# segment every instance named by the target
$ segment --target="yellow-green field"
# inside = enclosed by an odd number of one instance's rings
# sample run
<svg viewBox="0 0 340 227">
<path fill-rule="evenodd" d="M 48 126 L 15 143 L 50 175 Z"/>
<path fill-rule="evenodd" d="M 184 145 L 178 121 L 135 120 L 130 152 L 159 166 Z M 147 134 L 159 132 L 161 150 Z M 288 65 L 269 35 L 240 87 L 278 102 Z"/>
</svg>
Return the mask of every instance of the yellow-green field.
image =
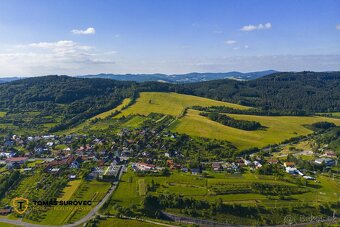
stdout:
<svg viewBox="0 0 340 227">
<path fill-rule="evenodd" d="M 28 220 L 24 218 L 24 221 L 46 225 L 61 225 L 66 223 L 70 223 L 80 219 L 86 215 L 89 211 L 103 199 L 110 187 L 110 183 L 104 182 L 99 182 L 95 180 L 90 181 L 74 180 L 69 183 L 70 188 L 68 186 L 63 190 L 64 194 L 57 200 L 67 199 L 71 201 L 72 200 L 92 201 L 92 206 L 86 206 L 82 207 L 78 206 L 56 206 L 47 211 L 44 215 L 45 217 L 44 219 L 39 221 L 39 222 Z"/>
<path fill-rule="evenodd" d="M 67 201 L 70 200 L 70 199 L 76 190 L 77 190 L 81 183 L 81 180 L 75 180 L 68 182 L 68 184 L 63 190 L 63 194 L 61 198 L 57 200 L 63 201 Z"/>
<path fill-rule="evenodd" d="M 4 117 L 6 114 L 6 112 L 1 112 L 0 110 L 0 117 Z"/>
<path fill-rule="evenodd" d="M 200 106 L 204 107 L 211 106 L 225 106 L 240 109 L 247 109 L 250 107 L 194 96 L 174 93 L 154 92 L 142 92 L 134 104 L 123 110 L 121 109 L 127 105 L 130 99 L 125 99 L 122 104 L 114 109 L 98 115 L 93 118 L 106 118 L 112 113 L 117 110 L 122 111 L 115 118 L 136 114 L 145 115 L 152 113 L 158 113 L 175 116 L 182 116 L 184 109 L 189 108 L 185 116 L 178 119 L 172 124 L 170 129 L 175 132 L 184 133 L 189 135 L 231 141 L 239 150 L 254 147 L 263 147 L 270 144 L 279 143 L 287 139 L 298 136 L 312 133 L 312 131 L 304 126 L 312 124 L 319 121 L 328 121 L 340 126 L 340 119 L 317 116 L 311 117 L 285 116 L 266 116 L 244 115 L 230 114 L 230 116 L 236 119 L 256 121 L 267 127 L 265 129 L 253 131 L 247 131 L 222 125 L 222 124 L 212 121 L 205 117 L 199 115 L 199 111 L 189 109 L 193 106 Z M 132 119 L 124 124 L 125 127 L 137 127 L 144 121 L 143 117 L 138 117 Z M 88 121 L 72 129 L 68 130 L 69 133 L 78 131 L 87 126 Z M 103 128 L 99 124 L 98 128 Z"/>
<path fill-rule="evenodd" d="M 178 120 L 179 121 L 171 130 L 189 135 L 227 140 L 234 144 L 237 148 L 242 149 L 253 147 L 262 147 L 270 144 L 282 142 L 283 140 L 301 135 L 306 135 L 313 132 L 302 125 L 311 124 L 320 121 L 326 121 L 333 122 L 338 125 L 340 125 L 340 119 L 336 119 L 321 117 L 306 117 L 284 116 L 275 117 L 271 116 L 238 115 L 234 114 L 230 114 L 231 117 L 244 120 L 257 121 L 268 128 L 263 130 L 249 131 L 242 130 L 226 126 L 210 120 L 207 118 L 199 115 L 199 111 L 189 110 L 186 116 Z"/>
<path fill-rule="evenodd" d="M 167 115 L 177 116 L 181 114 L 184 110 L 186 108 L 194 106 L 200 106 L 204 107 L 211 106 L 227 106 L 232 108 L 241 109 L 247 109 L 248 107 L 243 106 L 231 103 L 223 102 L 205 98 L 195 96 L 172 93 L 150 92 L 142 92 L 137 100 L 135 104 L 122 111 L 122 113 L 116 116 L 118 118 L 123 116 L 127 116 L 132 114 L 136 114 L 147 115 L 153 112 L 156 113 L 169 114 Z"/>
<path fill-rule="evenodd" d="M 287 174 L 283 180 L 281 180 L 273 176 L 265 175 L 259 175 L 248 172 L 248 171 L 243 174 L 231 174 L 211 172 L 207 171 L 209 178 L 198 177 L 188 173 L 172 172 L 169 177 L 154 177 L 150 176 L 140 177 L 137 176 L 130 170 L 123 175 L 122 179 L 112 197 L 112 204 L 119 204 L 120 206 L 131 207 L 132 204 L 139 205 L 146 195 L 140 193 L 140 183 L 146 184 L 153 182 L 157 185 L 156 190 L 148 191 L 147 194 L 159 195 L 164 194 L 176 194 L 191 198 L 200 199 L 208 201 L 216 201 L 221 198 L 224 203 L 247 204 L 258 204 L 270 207 L 276 206 L 276 202 L 278 206 L 284 207 L 288 207 L 293 204 L 300 204 L 305 201 L 313 205 L 322 202 L 329 202 L 337 199 L 337 190 L 339 187 L 339 180 L 320 175 L 316 178 L 320 183 L 309 181 L 309 191 L 299 194 L 290 195 L 291 199 L 276 201 L 262 194 L 253 192 L 245 194 L 243 193 L 236 193 L 216 194 L 212 191 L 214 187 L 219 187 L 223 188 L 228 186 L 237 185 L 246 187 L 250 184 L 255 183 L 277 184 L 289 186 L 296 186 L 287 180 L 295 178 Z M 115 213 L 114 207 L 109 208 L 111 214 Z"/>
</svg>

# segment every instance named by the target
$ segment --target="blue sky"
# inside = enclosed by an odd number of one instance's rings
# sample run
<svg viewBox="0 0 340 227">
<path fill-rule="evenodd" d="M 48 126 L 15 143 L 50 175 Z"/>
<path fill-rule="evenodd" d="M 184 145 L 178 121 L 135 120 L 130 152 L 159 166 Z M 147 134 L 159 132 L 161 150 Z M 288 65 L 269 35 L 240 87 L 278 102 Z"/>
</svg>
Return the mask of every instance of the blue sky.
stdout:
<svg viewBox="0 0 340 227">
<path fill-rule="evenodd" d="M 201 72 L 222 72 L 235 70 L 244 72 L 271 69 L 286 71 L 315 70 L 315 71 L 340 70 L 340 2 L 328 0 L 284 0 L 280 1 L 256 0 L 141 0 L 100 1 L 72 0 L 45 1 L 41 0 L 20 1 L 12 0 L 0 0 L 0 76 L 34 76 L 52 74 L 66 74 L 71 75 L 105 73 L 184 73 L 196 71 Z"/>
</svg>

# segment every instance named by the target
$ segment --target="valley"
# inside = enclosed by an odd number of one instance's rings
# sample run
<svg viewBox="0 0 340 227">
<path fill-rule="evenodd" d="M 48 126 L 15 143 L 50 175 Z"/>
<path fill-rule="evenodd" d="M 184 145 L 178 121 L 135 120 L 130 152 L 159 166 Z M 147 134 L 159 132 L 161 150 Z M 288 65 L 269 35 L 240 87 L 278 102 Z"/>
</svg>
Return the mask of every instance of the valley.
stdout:
<svg viewBox="0 0 340 227">
<path fill-rule="evenodd" d="M 176 219 L 222 223 L 226 220 L 233 225 L 260 225 L 285 224 L 285 216 L 290 215 L 297 219 L 305 214 L 326 218 L 339 211 L 338 192 L 340 185 L 339 168 L 336 161 L 340 151 L 339 139 L 340 121 L 336 112 L 327 113 L 313 112 L 310 103 L 299 110 L 271 107 L 266 109 L 256 105 L 245 105 L 244 98 L 230 101 L 226 98 L 220 97 L 213 99 L 204 95 L 211 81 L 203 84 L 174 85 L 155 83 L 116 82 L 109 80 L 53 77 L 20 80 L 0 86 L 0 94 L 3 98 L 0 114 L 1 157 L 0 202 L 3 214 L 0 219 L 19 225 L 26 222 L 35 225 L 66 225 L 87 224 L 97 226 L 109 225 L 114 226 L 123 223 L 145 226 L 153 223 L 176 225 Z M 92 201 L 90 206 L 50 206 L 31 204 L 25 214 L 17 214 L 11 204 L 14 198 L 19 196 L 34 201 Z M 52 80 L 58 88 L 46 90 L 44 94 L 29 98 L 37 90 Z M 29 89 L 6 96 L 10 89 L 27 86 L 31 84 Z M 239 82 L 230 81 L 232 87 Z M 239 86 L 253 82 L 240 82 Z M 247 102 L 251 100 L 247 89 Z M 257 79 L 260 84 L 267 79 Z M 18 103 L 18 96 L 25 99 Z M 62 89 L 59 83 L 63 83 L 66 88 Z M 201 96 L 196 93 L 200 88 Z"/>
</svg>

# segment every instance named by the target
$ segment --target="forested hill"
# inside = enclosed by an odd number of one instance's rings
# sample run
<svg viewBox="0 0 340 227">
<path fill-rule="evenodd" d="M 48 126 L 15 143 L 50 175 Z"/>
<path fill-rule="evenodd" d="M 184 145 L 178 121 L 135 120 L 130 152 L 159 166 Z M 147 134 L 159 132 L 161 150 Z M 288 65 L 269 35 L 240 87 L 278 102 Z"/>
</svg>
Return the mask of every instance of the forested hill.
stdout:
<svg viewBox="0 0 340 227">
<path fill-rule="evenodd" d="M 237 81 L 228 79 L 186 84 L 172 84 L 153 82 L 141 83 L 117 81 L 106 79 L 85 79 L 63 76 L 50 76 L 31 78 L 0 84 L 0 110 L 7 113 L 6 117 L 0 118 L 0 123 L 28 127 L 39 124 L 55 124 L 51 131 L 69 127 L 77 124 L 97 114 L 116 107 L 125 97 L 135 97 L 139 91 L 150 91 L 175 92 L 194 95 L 256 107 L 266 110 L 274 110 L 283 114 L 292 114 L 296 115 L 310 114 L 318 112 L 340 112 L 340 72 L 319 73 L 311 72 L 302 72 L 300 73 L 277 73 L 254 80 L 248 81 Z M 36 117 L 29 121 L 23 120 L 23 116 L 17 114 L 31 111 L 39 113 Z"/>
<path fill-rule="evenodd" d="M 136 82 L 125 82 L 102 79 L 82 79 L 65 76 L 47 76 L 43 77 L 38 77 L 19 80 L 0 85 L 0 110 L 6 111 L 9 115 L 11 113 L 35 111 L 40 113 L 40 120 L 45 116 L 50 116 L 62 119 L 58 122 L 56 130 L 65 127 L 81 122 L 83 120 L 115 107 L 126 97 L 132 97 L 134 94 Z M 20 125 L 20 119 L 14 119 L 12 123 Z"/>
<path fill-rule="evenodd" d="M 169 87 L 169 90 L 187 94 L 206 97 L 218 100 L 233 102 L 245 105 L 259 107 L 263 109 L 277 110 L 291 114 L 299 114 L 321 112 L 340 111 L 340 72 L 306 72 L 292 73 L 288 72 L 286 73 L 276 73 L 254 80 L 248 81 L 220 80 L 172 86 Z M 157 89 L 157 84 L 149 84 L 148 86 Z M 160 85 L 161 88 L 165 89 L 165 85 Z"/>
</svg>

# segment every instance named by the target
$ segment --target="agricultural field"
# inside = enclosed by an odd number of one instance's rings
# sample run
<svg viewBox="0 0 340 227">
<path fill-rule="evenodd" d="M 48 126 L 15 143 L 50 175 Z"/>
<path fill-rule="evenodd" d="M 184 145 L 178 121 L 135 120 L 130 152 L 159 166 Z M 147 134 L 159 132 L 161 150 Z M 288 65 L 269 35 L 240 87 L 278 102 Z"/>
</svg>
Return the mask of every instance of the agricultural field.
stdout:
<svg viewBox="0 0 340 227">
<path fill-rule="evenodd" d="M 340 186 L 340 179 L 333 179 L 323 175 L 317 176 L 317 182 L 309 181 L 306 186 L 300 185 L 295 177 L 285 174 L 283 178 L 279 179 L 274 176 L 260 175 L 247 171 L 242 174 L 217 173 L 209 171 L 205 171 L 207 177 L 192 175 L 190 173 L 174 172 L 168 177 L 153 177 L 149 176 L 139 177 L 135 175 L 132 171 L 128 171 L 123 177 L 111 199 L 111 204 L 105 212 L 109 212 L 111 214 L 115 214 L 117 205 L 128 208 L 135 206 L 139 207 L 145 197 L 146 194 L 158 196 L 165 195 L 179 195 L 187 198 L 214 203 L 221 200 L 223 204 L 238 205 L 246 205 L 251 207 L 260 206 L 269 209 L 284 208 L 288 209 L 305 204 L 309 204 L 309 206 L 317 206 L 323 203 L 332 202 L 338 200 L 337 190 Z M 284 199 L 278 195 L 269 195 L 264 193 L 256 192 L 252 189 L 254 183 L 259 184 L 268 185 L 274 187 L 287 187 L 296 190 L 300 190 L 300 192 L 285 195 Z M 180 212 L 175 209 L 169 209 L 169 212 Z"/>
<path fill-rule="evenodd" d="M 244 149 L 252 147 L 263 147 L 267 145 L 281 142 L 287 139 L 301 135 L 306 135 L 312 133 L 311 129 L 307 129 L 304 125 L 311 124 L 320 121 L 328 121 L 340 125 L 340 119 L 336 119 L 321 117 L 306 117 L 284 116 L 263 116 L 245 115 L 229 114 L 232 118 L 243 120 L 257 121 L 268 128 L 254 131 L 250 131 L 242 130 L 226 126 L 210 120 L 207 118 L 199 115 L 199 111 L 189 109 L 187 115 L 176 121 L 179 121 L 172 126 L 172 130 L 180 133 L 184 133 L 193 136 L 212 138 L 216 139 L 227 140 L 235 145 L 239 149 Z M 201 127 L 197 127 L 198 124 Z"/>
<path fill-rule="evenodd" d="M 94 124 L 89 120 L 71 129 L 60 132 L 64 133 L 84 132 L 87 130 L 107 130 L 110 128 L 121 128 L 126 127 L 135 128 L 140 127 L 147 118 L 145 117 L 151 113 L 157 113 L 179 117 L 170 125 L 170 130 L 188 135 L 229 141 L 240 150 L 256 147 L 260 148 L 272 144 L 279 143 L 290 138 L 312 133 L 312 130 L 305 127 L 305 126 L 321 121 L 328 121 L 340 126 L 340 119 L 317 116 L 310 117 L 290 116 L 262 116 L 234 114 L 227 114 L 231 117 L 238 120 L 256 121 L 266 128 L 251 131 L 243 130 L 223 125 L 217 122 L 211 120 L 206 117 L 199 115 L 199 111 L 189 108 L 193 106 L 200 106 L 204 107 L 211 106 L 225 106 L 238 109 L 245 109 L 250 108 L 245 106 L 194 96 L 174 93 L 150 92 L 142 92 L 134 104 L 124 109 L 131 100 L 126 98 L 121 105 L 111 110 L 96 116 L 90 119 L 102 119 Z M 127 120 L 119 123 L 113 119 L 120 119 L 124 116 L 130 116 L 135 115 Z M 116 111 L 122 111 L 112 119 L 108 117 Z"/>
<path fill-rule="evenodd" d="M 250 225 L 255 223 L 263 218 L 282 222 L 282 218 L 288 214 L 280 211 L 287 212 L 296 208 L 301 207 L 308 214 L 317 214 L 317 208 L 327 203 L 331 203 L 339 199 L 337 190 L 340 185 L 340 180 L 337 178 L 333 179 L 325 175 L 319 175 L 316 181 L 309 181 L 304 183 L 298 178 L 285 173 L 281 178 L 270 175 L 261 175 L 253 173 L 246 169 L 243 174 L 238 174 L 220 173 L 209 171 L 204 171 L 202 175 L 194 175 L 175 171 L 168 177 L 137 176 L 132 171 L 128 171 L 123 177 L 112 197 L 109 204 L 103 212 L 104 214 L 118 215 L 121 209 L 125 209 L 138 215 L 143 215 L 140 211 L 147 198 L 164 198 L 161 201 L 167 204 L 167 198 L 170 204 L 181 204 L 190 201 L 195 201 L 196 207 L 200 204 L 222 204 L 227 207 L 246 210 L 253 209 L 254 213 L 247 214 L 234 212 L 226 213 L 218 213 L 213 216 L 203 208 L 163 207 L 163 211 L 182 216 L 188 216 L 215 220 L 223 223 L 226 219 L 232 223 L 240 223 Z M 273 219 L 272 214 L 279 215 Z M 261 192 L 261 187 L 265 189 Z"/>
<path fill-rule="evenodd" d="M 18 112 L 12 113 L 0 112 L 0 136 L 4 132 L 14 134 L 22 135 L 37 134 L 48 130 L 62 120 L 58 117 L 52 118 L 52 116 L 42 116 L 40 112 L 36 111 L 28 111 L 26 112 Z"/>
<path fill-rule="evenodd" d="M 180 115 L 185 109 L 194 106 L 201 106 L 205 107 L 210 106 L 225 106 L 238 109 L 247 109 L 248 107 L 243 106 L 231 103 L 223 102 L 205 98 L 195 96 L 172 93 L 150 92 L 142 92 L 137 100 L 135 104 L 122 111 L 123 112 L 115 117 L 117 118 L 133 114 L 147 115 L 151 113 L 158 113 L 171 115 L 176 116 Z"/>
<path fill-rule="evenodd" d="M 151 113 L 159 113 L 180 117 L 169 127 L 172 131 L 186 134 L 193 136 L 204 137 L 214 139 L 226 140 L 232 143 L 240 150 L 255 147 L 263 147 L 272 144 L 279 143 L 287 139 L 298 136 L 312 133 L 312 131 L 304 126 L 320 121 L 330 121 L 340 126 L 340 119 L 328 118 L 319 116 L 311 117 L 279 116 L 260 116 L 250 115 L 228 114 L 233 118 L 241 120 L 256 121 L 267 128 L 259 130 L 251 131 L 243 130 L 226 126 L 199 115 L 199 111 L 189 109 L 193 106 L 226 106 L 239 109 L 246 109 L 250 107 L 193 96 L 174 93 L 146 92 L 142 92 L 139 97 L 133 105 L 125 109 L 113 118 L 120 118 L 124 116 L 140 114 L 145 116 Z M 121 125 L 123 127 L 130 127 L 135 128 L 140 126 L 146 119 L 142 116 L 136 116 Z M 90 128 L 94 130 L 108 129 L 108 122 L 103 121 L 96 124 Z M 120 106 L 103 114 L 97 116 L 106 117 L 119 108 L 121 109 L 128 100 L 126 99 Z M 183 116 L 183 111 L 188 108 L 187 113 Z M 80 126 L 84 127 L 84 124 L 77 127 L 78 131 Z"/>
<path fill-rule="evenodd" d="M 124 127 L 127 127 L 136 128 L 140 127 L 147 118 L 143 116 L 135 116 L 130 120 L 129 120 L 121 125 Z"/>
<path fill-rule="evenodd" d="M 78 179 L 77 180 L 73 180 L 68 182 L 67 186 L 63 189 L 62 195 L 59 200 L 64 201 L 70 200 L 70 199 L 75 192 L 81 184 L 82 182 L 82 180 Z"/>
<path fill-rule="evenodd" d="M 99 182 L 95 180 L 91 181 L 86 181 L 76 180 L 70 182 L 68 186 L 64 189 L 63 194 L 56 200 L 61 200 L 67 198 L 70 200 L 74 200 L 87 201 L 89 200 L 93 202 L 92 206 L 80 207 L 75 206 L 63 207 L 59 206 L 49 210 L 46 212 L 45 217 L 39 224 L 49 224 L 60 225 L 73 222 L 82 218 L 104 197 L 108 190 L 111 184 L 104 182 Z"/>
</svg>

